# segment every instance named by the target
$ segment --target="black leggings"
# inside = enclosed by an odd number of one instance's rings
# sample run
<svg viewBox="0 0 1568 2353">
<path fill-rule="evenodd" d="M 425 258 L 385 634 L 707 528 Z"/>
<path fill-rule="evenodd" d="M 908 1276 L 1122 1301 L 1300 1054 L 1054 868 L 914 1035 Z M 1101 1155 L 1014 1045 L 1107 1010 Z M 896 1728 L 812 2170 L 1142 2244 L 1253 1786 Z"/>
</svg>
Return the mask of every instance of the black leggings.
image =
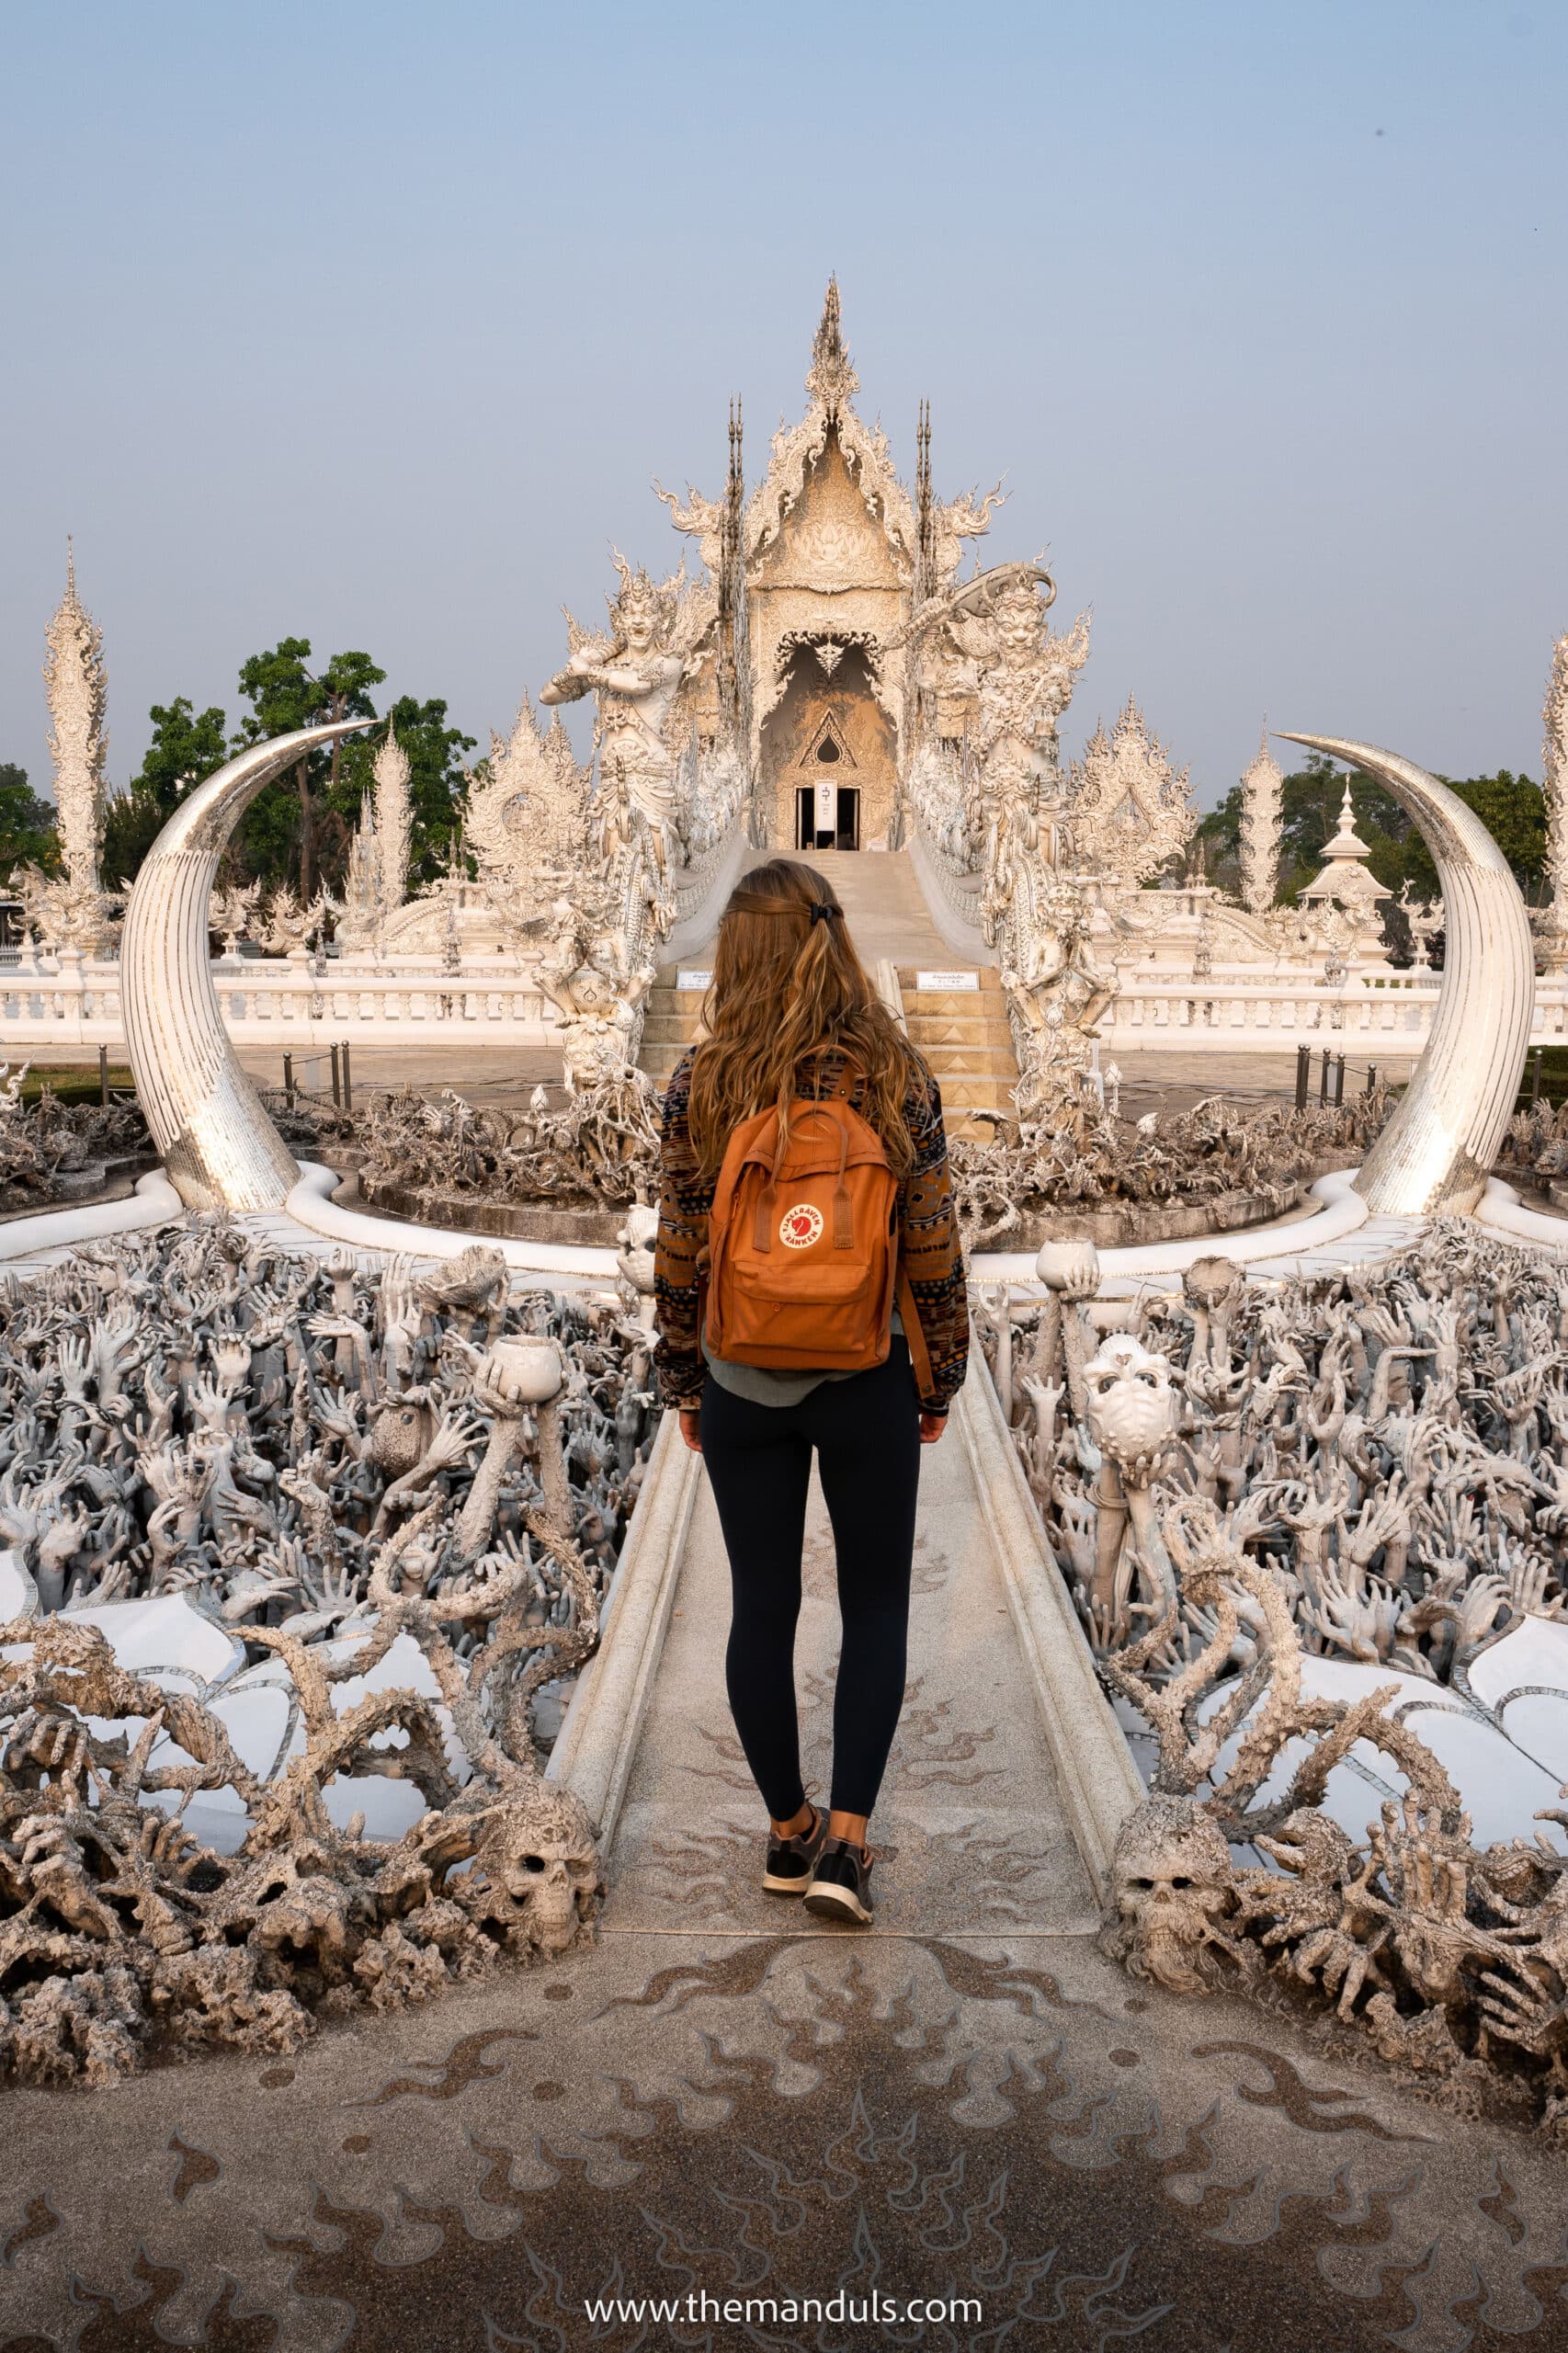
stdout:
<svg viewBox="0 0 1568 2353">
<path fill-rule="evenodd" d="M 710 1377 L 701 1392 L 701 1444 L 731 1564 L 733 1613 L 725 1662 L 729 1700 L 746 1758 L 772 1819 L 790 1820 L 803 1803 L 793 1665 L 809 1479 L 813 1446 L 835 1539 L 843 1643 L 834 1702 L 831 1809 L 863 1815 L 872 1811 L 902 1707 L 905 1680 L 909 1597 L 920 1455 L 919 1404 L 904 1339 L 895 1333 L 887 1363 L 846 1381 L 823 1382 L 792 1407 L 756 1404 L 728 1392 Z"/>
</svg>

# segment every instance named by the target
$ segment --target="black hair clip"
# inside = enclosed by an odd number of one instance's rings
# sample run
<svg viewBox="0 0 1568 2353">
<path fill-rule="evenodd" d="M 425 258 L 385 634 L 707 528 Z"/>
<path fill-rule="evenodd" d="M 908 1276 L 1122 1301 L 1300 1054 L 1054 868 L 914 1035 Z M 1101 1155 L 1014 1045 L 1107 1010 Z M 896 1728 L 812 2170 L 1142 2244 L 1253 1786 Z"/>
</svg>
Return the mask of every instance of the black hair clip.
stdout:
<svg viewBox="0 0 1568 2353">
<path fill-rule="evenodd" d="M 819 922 L 829 922 L 839 917 L 843 911 L 836 905 L 823 902 L 812 902 L 810 912 L 810 921 L 812 926 Z"/>
</svg>

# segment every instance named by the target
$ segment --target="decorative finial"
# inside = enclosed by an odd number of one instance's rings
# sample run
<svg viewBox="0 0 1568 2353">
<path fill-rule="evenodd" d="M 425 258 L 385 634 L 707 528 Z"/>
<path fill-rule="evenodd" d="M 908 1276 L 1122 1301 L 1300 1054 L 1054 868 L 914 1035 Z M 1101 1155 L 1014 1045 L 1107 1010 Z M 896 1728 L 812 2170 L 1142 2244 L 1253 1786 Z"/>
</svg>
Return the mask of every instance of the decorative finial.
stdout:
<svg viewBox="0 0 1568 2353">
<path fill-rule="evenodd" d="M 74 565 L 74 543 L 72 534 L 67 534 L 67 574 L 66 595 L 67 601 L 75 601 L 75 589 Z"/>
<path fill-rule="evenodd" d="M 840 298 L 835 273 L 830 275 L 817 335 L 814 355 L 837 357 L 842 354 L 841 311 Z"/>
<path fill-rule="evenodd" d="M 806 379 L 806 389 L 821 401 L 829 418 L 835 417 L 840 405 L 846 404 L 859 384 L 843 340 L 839 290 L 835 274 L 829 279 L 821 319 L 812 345 L 812 365 Z"/>
</svg>

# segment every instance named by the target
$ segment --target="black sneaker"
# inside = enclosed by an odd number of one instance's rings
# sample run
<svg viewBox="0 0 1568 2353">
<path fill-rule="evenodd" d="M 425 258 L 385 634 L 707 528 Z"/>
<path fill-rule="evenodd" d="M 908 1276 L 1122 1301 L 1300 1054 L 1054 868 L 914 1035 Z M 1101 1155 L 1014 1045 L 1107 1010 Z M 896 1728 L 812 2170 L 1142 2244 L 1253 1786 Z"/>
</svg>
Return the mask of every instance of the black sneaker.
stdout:
<svg viewBox="0 0 1568 2353">
<path fill-rule="evenodd" d="M 859 1847 L 846 1839 L 835 1837 L 826 1841 L 804 1896 L 805 1907 L 817 1915 L 857 1926 L 869 1926 L 874 1915 L 869 1895 L 869 1877 L 874 1859 L 871 1849 Z"/>
<path fill-rule="evenodd" d="M 813 1806 L 813 1821 L 810 1830 L 781 1838 L 770 1829 L 763 1885 L 765 1892 L 778 1895 L 802 1896 L 811 1881 L 813 1868 L 826 1835 L 827 1816 Z"/>
</svg>

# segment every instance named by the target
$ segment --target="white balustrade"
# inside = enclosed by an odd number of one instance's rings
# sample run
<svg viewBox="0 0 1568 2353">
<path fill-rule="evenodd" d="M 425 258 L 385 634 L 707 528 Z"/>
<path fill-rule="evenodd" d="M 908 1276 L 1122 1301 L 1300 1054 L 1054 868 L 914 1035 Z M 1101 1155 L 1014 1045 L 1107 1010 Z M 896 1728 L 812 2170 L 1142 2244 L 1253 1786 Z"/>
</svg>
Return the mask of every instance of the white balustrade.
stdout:
<svg viewBox="0 0 1568 2353">
<path fill-rule="evenodd" d="M 449 974 L 430 957 L 332 961 L 319 975 L 302 958 L 219 958 L 210 969 L 225 1027 L 236 1042 L 272 1043 L 293 1050 L 342 1037 L 388 1044 L 457 1029 L 496 1044 L 551 1046 L 559 1037 L 558 1016 L 540 988 L 531 959 L 500 972 L 472 967 Z M 1217 1052 L 1281 1049 L 1349 1039 L 1361 1040 L 1373 1060 L 1380 1050 L 1415 1057 L 1426 1043 L 1440 985 L 1440 974 L 1385 972 L 1353 975 L 1338 986 L 1324 985 L 1318 969 L 1285 965 L 1275 971 L 1194 979 L 1168 972 L 1141 975 L 1123 967 L 1122 989 L 1100 1024 L 1103 1048 L 1111 1055 L 1169 1044 Z M 0 969 L 0 1060 L 61 1049 L 123 1045 L 119 966 L 62 949 L 57 956 L 24 950 Z M 1532 1042 L 1568 1039 L 1568 974 L 1550 974 L 1537 979 Z"/>
<path fill-rule="evenodd" d="M 307 1049 L 313 1039 L 392 1043 L 460 1024 L 483 1028 L 487 1042 L 535 1047 L 554 1045 L 559 1032 L 556 1011 L 543 995 L 531 959 L 498 974 L 488 970 L 446 973 L 431 959 L 388 959 L 375 963 L 330 961 L 320 975 L 303 959 L 216 959 L 210 972 L 224 1025 L 234 1041 Z M 57 958 L 23 951 L 16 962 L 0 969 L 0 1059 L 62 1049 L 123 1045 L 119 966 L 64 951 Z"/>
</svg>

